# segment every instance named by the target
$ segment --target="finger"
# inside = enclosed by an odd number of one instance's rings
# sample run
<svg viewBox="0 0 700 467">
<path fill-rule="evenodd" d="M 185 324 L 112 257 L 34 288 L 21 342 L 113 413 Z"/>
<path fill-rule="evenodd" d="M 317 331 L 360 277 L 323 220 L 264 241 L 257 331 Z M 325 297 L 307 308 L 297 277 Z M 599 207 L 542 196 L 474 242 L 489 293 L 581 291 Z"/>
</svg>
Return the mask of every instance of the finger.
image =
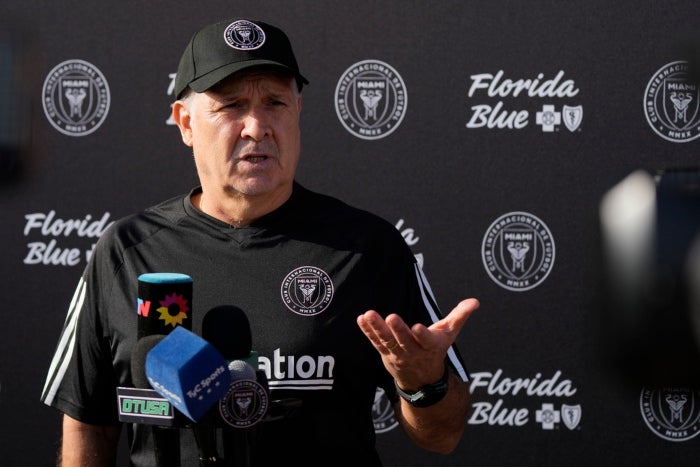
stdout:
<svg viewBox="0 0 700 467">
<path fill-rule="evenodd" d="M 371 310 L 357 317 L 357 321 L 358 325 L 376 349 L 382 354 L 386 354 L 402 350 L 400 343 L 390 328 L 381 316 L 373 310 Z"/>
<path fill-rule="evenodd" d="M 473 312 L 479 308 L 480 304 L 478 300 L 474 298 L 470 298 L 461 301 L 455 306 L 447 316 L 437 323 L 435 323 L 437 327 L 439 327 L 456 334 L 459 333 L 466 322 Z"/>
<path fill-rule="evenodd" d="M 461 301 L 453 308 L 449 314 L 439 321 L 433 324 L 427 328 L 420 324 L 414 325 L 411 330 L 416 337 L 420 342 L 431 342 L 435 337 L 431 334 L 436 331 L 447 334 L 451 342 L 455 342 L 454 341 L 468 319 L 475 310 L 479 308 L 480 304 L 478 300 L 473 298 L 469 298 Z"/>
</svg>

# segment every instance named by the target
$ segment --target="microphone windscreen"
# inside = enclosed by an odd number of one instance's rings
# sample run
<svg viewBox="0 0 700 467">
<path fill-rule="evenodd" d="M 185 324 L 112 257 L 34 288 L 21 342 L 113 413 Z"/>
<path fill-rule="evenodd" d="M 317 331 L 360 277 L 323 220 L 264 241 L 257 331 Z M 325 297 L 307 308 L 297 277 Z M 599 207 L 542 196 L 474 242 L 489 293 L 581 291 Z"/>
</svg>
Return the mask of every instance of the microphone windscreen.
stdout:
<svg viewBox="0 0 700 467">
<path fill-rule="evenodd" d="M 160 272 L 141 274 L 138 278 L 137 314 L 138 318 L 137 335 L 139 339 L 145 336 L 155 334 L 168 334 L 179 325 L 191 331 L 192 328 L 192 279 L 188 275 L 177 273 L 164 273 Z"/>
<path fill-rule="evenodd" d="M 239 380 L 256 380 L 257 376 L 256 371 L 251 365 L 243 360 L 233 360 L 228 363 L 228 367 L 232 383 Z"/>
<path fill-rule="evenodd" d="M 146 360 L 146 375 L 152 387 L 160 394 L 167 399 L 181 412 L 190 419 L 196 422 L 227 392 L 230 384 L 230 374 L 225 360 L 215 348 L 202 338 L 182 327 L 177 327 L 148 353 Z"/>
<path fill-rule="evenodd" d="M 202 322 L 202 337 L 209 342 L 223 355 L 226 360 L 233 360 L 247 358 L 251 352 L 252 344 L 252 338 L 249 320 L 243 310 L 235 306 L 229 305 L 223 305 L 211 309 L 205 315 Z"/>
<path fill-rule="evenodd" d="M 132 349 L 131 358 L 131 372 L 133 387 L 141 389 L 152 389 L 146 375 L 146 359 L 149 351 L 164 339 L 166 335 L 150 335 L 139 339 Z"/>
</svg>

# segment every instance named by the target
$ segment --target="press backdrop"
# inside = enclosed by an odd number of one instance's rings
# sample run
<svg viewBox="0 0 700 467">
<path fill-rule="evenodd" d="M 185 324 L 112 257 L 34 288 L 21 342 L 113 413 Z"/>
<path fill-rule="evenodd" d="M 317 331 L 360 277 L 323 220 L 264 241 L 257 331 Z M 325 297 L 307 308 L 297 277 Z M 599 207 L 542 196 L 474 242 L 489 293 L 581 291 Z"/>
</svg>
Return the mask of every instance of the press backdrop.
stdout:
<svg viewBox="0 0 700 467">
<path fill-rule="evenodd" d="M 474 407 L 463 439 L 453 456 L 445 457 L 424 453 L 407 442 L 380 396 L 374 415 L 381 454 L 387 466 L 696 465 L 700 449 L 700 395 L 692 388 L 624 384 L 605 368 L 599 340 L 596 300 L 598 207 L 603 194 L 635 170 L 697 166 L 700 156 L 698 87 L 692 83 L 693 39 L 699 33 L 700 3 L 695 0 L 651 1 L 514 1 L 498 0 L 430 1 L 139 1 L 5 0 L 0 7 L 0 141 L 1 145 L 0 240 L 2 247 L 2 315 L 0 329 L 0 460 L 7 466 L 52 465 L 60 432 L 60 415 L 38 400 L 69 301 L 93 244 L 112 220 L 188 190 L 197 183 L 191 156 L 169 118 L 173 79 L 179 57 L 192 33 L 205 24 L 240 15 L 279 24 L 291 37 L 302 72 L 312 82 L 304 91 L 302 158 L 297 179 L 304 184 L 378 213 L 396 225 L 419 259 L 445 312 L 463 297 L 476 296 L 482 303 L 457 340 L 472 376 Z M 375 91 L 375 104 L 367 104 L 360 96 L 362 89 Z"/>
</svg>

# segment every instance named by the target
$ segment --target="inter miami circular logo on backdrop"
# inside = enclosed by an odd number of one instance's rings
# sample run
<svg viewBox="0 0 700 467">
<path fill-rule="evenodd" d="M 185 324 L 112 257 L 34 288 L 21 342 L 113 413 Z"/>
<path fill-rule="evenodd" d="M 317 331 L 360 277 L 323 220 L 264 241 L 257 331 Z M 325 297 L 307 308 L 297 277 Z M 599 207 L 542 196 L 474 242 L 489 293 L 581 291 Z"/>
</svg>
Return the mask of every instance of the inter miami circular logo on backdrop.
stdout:
<svg viewBox="0 0 700 467">
<path fill-rule="evenodd" d="M 337 114 L 344 127 L 352 134 L 362 139 L 373 140 L 383 138 L 394 132 L 403 119 L 407 109 L 407 96 L 406 87 L 402 78 L 394 68 L 383 62 L 376 60 L 366 60 L 354 64 L 345 71 L 338 82 L 335 93 L 335 105 Z"/>
<path fill-rule="evenodd" d="M 224 30 L 224 41 L 231 47 L 238 50 L 253 50 L 262 46 L 265 41 L 265 33 L 258 25 L 246 20 L 240 20 L 232 23 Z"/>
<path fill-rule="evenodd" d="M 700 432 L 700 390 L 687 388 L 664 388 L 662 389 L 643 389 L 640 398 L 640 408 L 642 416 L 649 429 L 661 438 L 674 442 L 687 441 L 697 436 Z"/>
<path fill-rule="evenodd" d="M 375 395 L 374 402 L 372 406 L 372 414 L 375 433 L 384 433 L 390 431 L 399 425 L 391 403 L 386 395 L 385 391 L 381 388 L 377 387 L 375 391 Z"/>
<path fill-rule="evenodd" d="M 512 212 L 501 216 L 488 227 L 482 243 L 482 260 L 488 274 L 499 286 L 512 291 L 524 291 L 532 289 L 542 283 L 550 273 L 555 259 L 555 247 L 553 238 L 547 226 L 538 218 L 531 214 L 523 212 Z"/>
<path fill-rule="evenodd" d="M 101 72 L 94 65 L 82 60 L 75 59 L 62 62 L 51 70 L 44 81 L 43 90 L 43 106 L 45 114 L 50 123 L 60 132 L 69 136 L 85 136 L 95 131 L 104 122 L 110 106 L 110 92 L 107 81 Z"/>
<path fill-rule="evenodd" d="M 282 299 L 285 305 L 292 311 L 300 315 L 309 316 L 317 315 L 325 310 L 330 304 L 333 297 L 334 287 L 329 275 L 324 271 L 318 268 L 311 266 L 305 266 L 294 269 L 282 280 L 281 293 Z"/>
<path fill-rule="evenodd" d="M 688 63 L 683 61 L 675 61 L 664 66 L 655 73 L 647 85 L 644 96 L 644 110 L 648 123 L 657 134 L 668 141 L 677 142 L 687 142 L 700 137 L 700 86 L 688 79 Z"/>
</svg>

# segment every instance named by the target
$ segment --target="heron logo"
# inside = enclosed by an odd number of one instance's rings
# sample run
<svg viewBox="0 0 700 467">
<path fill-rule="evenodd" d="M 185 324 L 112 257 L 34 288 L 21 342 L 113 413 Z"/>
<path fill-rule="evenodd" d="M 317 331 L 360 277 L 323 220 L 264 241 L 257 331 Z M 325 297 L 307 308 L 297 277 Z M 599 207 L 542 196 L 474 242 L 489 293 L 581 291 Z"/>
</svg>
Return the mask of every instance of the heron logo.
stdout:
<svg viewBox="0 0 700 467">
<path fill-rule="evenodd" d="M 395 415 L 393 407 L 386 394 L 382 388 L 376 387 L 374 402 L 372 406 L 372 414 L 375 433 L 384 433 L 390 431 L 398 426 L 398 421 Z"/>
<path fill-rule="evenodd" d="M 679 442 L 690 440 L 700 434 L 700 390 L 685 388 L 645 389 L 640 394 L 640 406 L 641 414 L 648 428 L 659 437 L 668 441 Z"/>
<path fill-rule="evenodd" d="M 219 411 L 222 419 L 229 425 L 235 428 L 245 428 L 250 427 L 256 424 L 264 418 L 267 412 L 269 404 L 268 397 L 263 386 L 255 381 L 245 379 L 233 382 L 230 387 L 227 393 L 219 402 Z"/>
<path fill-rule="evenodd" d="M 482 247 L 482 258 L 485 269 L 494 282 L 507 290 L 519 292 L 529 290 L 541 284 L 551 272 L 555 257 L 555 244 L 551 233 L 543 221 L 531 214 L 524 212 L 511 212 L 501 216 L 490 225 L 483 238 Z"/>
<path fill-rule="evenodd" d="M 310 266 L 304 266 L 295 269 L 288 274 L 282 281 L 281 292 L 282 299 L 286 307 L 295 313 L 306 316 L 311 316 L 316 315 L 324 311 L 331 303 L 334 293 L 334 289 L 332 281 L 329 275 L 324 271 L 316 267 Z"/>
<path fill-rule="evenodd" d="M 337 84 L 335 92 L 335 106 L 337 115 L 343 125 L 350 133 L 359 138 L 369 140 L 376 140 L 386 137 L 397 129 L 406 114 L 407 104 L 407 93 L 405 84 L 402 78 L 396 70 L 388 64 L 377 60 L 365 60 L 354 64 L 345 70 Z"/>
<path fill-rule="evenodd" d="M 60 132 L 69 136 L 85 136 L 97 130 L 105 120 L 110 106 L 110 90 L 106 79 L 97 67 L 85 61 L 75 59 L 61 62 L 49 72 L 44 82 L 43 89 L 43 106 L 46 117 L 53 127 Z"/>
<path fill-rule="evenodd" d="M 683 61 L 676 61 L 665 65 L 655 72 L 647 85 L 644 95 L 644 111 L 648 123 L 657 134 L 668 141 L 679 143 L 690 141 L 700 137 L 700 86 L 688 80 L 688 63 Z"/>
<path fill-rule="evenodd" d="M 264 44 L 266 36 L 263 30 L 256 24 L 246 20 L 240 20 L 232 23 L 227 27 L 224 33 L 224 41 L 231 47 L 238 50 L 252 50 L 260 48 Z"/>
</svg>

